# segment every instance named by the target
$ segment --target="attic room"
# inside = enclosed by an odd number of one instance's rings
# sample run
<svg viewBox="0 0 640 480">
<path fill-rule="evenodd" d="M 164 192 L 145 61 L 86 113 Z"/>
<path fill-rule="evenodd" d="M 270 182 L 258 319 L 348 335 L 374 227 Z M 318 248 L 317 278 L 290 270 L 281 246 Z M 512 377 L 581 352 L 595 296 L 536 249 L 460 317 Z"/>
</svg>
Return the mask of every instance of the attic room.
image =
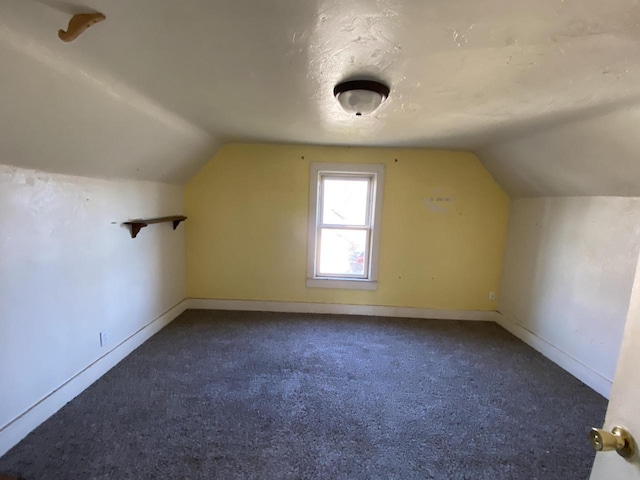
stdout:
<svg viewBox="0 0 640 480">
<path fill-rule="evenodd" d="M 316 1 L 6 0 L 0 4 L 0 129 L 0 479 L 9 478 L 513 478 L 640 479 L 640 460 L 633 438 L 639 438 L 640 363 L 640 161 L 636 129 L 640 116 L 640 5 L 635 1 L 512 0 L 470 1 Z M 344 103 L 360 93 L 377 102 L 365 112 Z M 91 15 L 72 27 L 74 15 Z"/>
</svg>

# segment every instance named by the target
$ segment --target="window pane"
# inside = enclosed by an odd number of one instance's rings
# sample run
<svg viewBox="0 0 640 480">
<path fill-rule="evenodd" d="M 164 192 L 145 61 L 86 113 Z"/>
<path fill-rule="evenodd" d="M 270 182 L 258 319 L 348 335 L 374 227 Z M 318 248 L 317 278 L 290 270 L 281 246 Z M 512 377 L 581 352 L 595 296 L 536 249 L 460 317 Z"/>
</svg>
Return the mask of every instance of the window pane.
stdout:
<svg viewBox="0 0 640 480">
<path fill-rule="evenodd" d="M 368 198 L 368 186 L 371 179 L 365 178 L 354 179 L 348 178 L 337 178 L 323 178 L 324 193 L 323 200 L 323 213 L 322 223 L 326 224 L 347 225 L 366 225 Z"/>
<path fill-rule="evenodd" d="M 321 229 L 319 237 L 319 243 L 320 247 L 318 251 L 319 256 L 318 269 L 318 275 L 348 275 L 365 276 L 367 230 L 329 229 Z"/>
</svg>

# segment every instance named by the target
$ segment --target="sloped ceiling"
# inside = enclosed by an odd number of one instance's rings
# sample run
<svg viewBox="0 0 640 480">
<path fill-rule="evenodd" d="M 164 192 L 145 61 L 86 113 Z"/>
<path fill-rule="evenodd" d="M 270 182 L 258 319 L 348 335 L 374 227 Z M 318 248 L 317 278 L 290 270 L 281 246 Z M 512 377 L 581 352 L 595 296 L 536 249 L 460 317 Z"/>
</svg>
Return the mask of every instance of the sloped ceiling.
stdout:
<svg viewBox="0 0 640 480">
<path fill-rule="evenodd" d="M 594 117 L 562 124 L 516 138 L 482 147 L 476 152 L 492 175 L 512 197 L 569 196 L 640 196 L 640 107 L 629 107 Z"/>
<path fill-rule="evenodd" d="M 640 98 L 640 6 L 636 0 L 486 0 L 432 0 L 272 0 L 180 0 L 4 0 L 0 4 L 0 93 L 1 163 L 85 175 L 109 176 L 183 183 L 226 141 L 452 148 L 475 151 L 511 195 L 637 194 L 614 178 L 602 189 L 603 178 L 630 163 L 631 155 L 620 164 L 602 168 L 602 160 L 584 163 L 594 172 L 578 180 L 557 178 L 569 175 L 556 158 L 572 155 L 573 168 L 580 171 L 585 156 L 563 141 L 566 125 L 581 124 L 618 108 L 635 118 L 628 106 Z M 391 96 L 371 117 L 352 117 L 343 112 L 331 94 L 336 82 L 356 77 L 377 78 L 391 85 Z M 73 13 L 100 11 L 108 18 L 67 45 L 56 37 Z M 583 136 L 599 132 L 626 151 L 640 152 L 640 142 L 628 139 L 631 130 L 585 126 Z M 541 148 L 546 161 L 532 153 Z M 607 153 L 606 141 L 597 148 Z"/>
</svg>

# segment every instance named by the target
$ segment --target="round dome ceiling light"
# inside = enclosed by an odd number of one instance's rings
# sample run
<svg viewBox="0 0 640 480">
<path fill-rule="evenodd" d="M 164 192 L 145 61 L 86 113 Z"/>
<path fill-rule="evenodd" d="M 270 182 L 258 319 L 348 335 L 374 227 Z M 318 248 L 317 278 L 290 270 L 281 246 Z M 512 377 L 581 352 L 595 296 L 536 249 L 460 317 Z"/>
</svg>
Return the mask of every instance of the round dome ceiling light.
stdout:
<svg viewBox="0 0 640 480">
<path fill-rule="evenodd" d="M 378 108 L 382 102 L 386 100 L 390 91 L 389 87 L 379 82 L 367 80 L 355 80 L 341 83 L 335 86 L 334 91 L 334 95 L 344 110 L 348 113 L 358 116 L 370 114 Z"/>
</svg>

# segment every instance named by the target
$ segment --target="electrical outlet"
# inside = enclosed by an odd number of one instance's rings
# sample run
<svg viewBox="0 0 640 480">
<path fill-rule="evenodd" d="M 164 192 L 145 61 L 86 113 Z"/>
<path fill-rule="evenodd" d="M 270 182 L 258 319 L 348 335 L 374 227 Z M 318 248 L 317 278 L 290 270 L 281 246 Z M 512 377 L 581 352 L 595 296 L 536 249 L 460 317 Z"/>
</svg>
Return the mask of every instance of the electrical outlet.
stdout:
<svg viewBox="0 0 640 480">
<path fill-rule="evenodd" d="M 490 291 L 489 294 L 489 298 L 491 301 L 495 301 L 496 296 L 494 291 Z"/>
<path fill-rule="evenodd" d="M 100 343 L 101 347 L 104 347 L 108 342 L 108 333 L 105 329 L 105 331 L 100 332 Z"/>
</svg>

